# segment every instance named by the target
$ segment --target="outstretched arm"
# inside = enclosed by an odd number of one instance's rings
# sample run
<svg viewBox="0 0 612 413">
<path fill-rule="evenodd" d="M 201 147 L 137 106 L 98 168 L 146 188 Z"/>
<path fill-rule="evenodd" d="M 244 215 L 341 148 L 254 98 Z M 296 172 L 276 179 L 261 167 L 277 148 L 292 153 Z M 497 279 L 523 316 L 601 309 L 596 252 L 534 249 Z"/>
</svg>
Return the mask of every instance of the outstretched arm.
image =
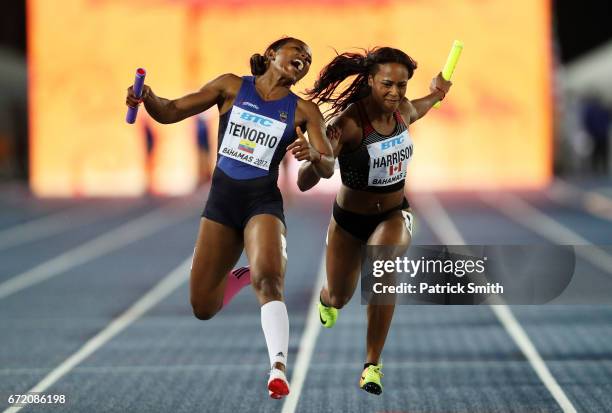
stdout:
<svg viewBox="0 0 612 413">
<path fill-rule="evenodd" d="M 405 118 L 410 120 L 411 124 L 425 115 L 433 106 L 437 102 L 443 100 L 446 94 L 449 90 L 452 82 L 446 80 L 439 74 L 434 78 L 432 80 L 430 86 L 430 94 L 418 99 L 412 100 L 404 99 L 400 105 L 400 111 Z"/>
<path fill-rule="evenodd" d="M 157 96 L 148 85 L 144 85 L 141 98 L 135 98 L 132 87 L 128 88 L 128 95 L 125 103 L 129 106 L 135 106 L 143 101 L 147 111 L 152 118 L 161 123 L 165 124 L 178 122 L 186 118 L 204 111 L 216 104 L 218 105 L 222 104 L 226 96 L 226 92 L 231 83 L 239 78 L 232 74 L 224 74 L 211 81 L 204 86 L 197 92 L 189 94 L 177 99 L 171 100 Z"/>
<path fill-rule="evenodd" d="M 287 147 L 287 151 L 290 151 L 299 162 L 305 160 L 310 162 L 314 171 L 318 177 L 329 178 L 333 175 L 334 169 L 334 159 L 331 145 L 325 133 L 325 124 L 322 116 L 317 106 L 313 102 L 301 100 L 298 104 L 304 116 L 306 127 L 308 134 L 308 139 L 305 138 L 300 127 L 295 128 L 298 138 L 292 144 Z"/>
</svg>

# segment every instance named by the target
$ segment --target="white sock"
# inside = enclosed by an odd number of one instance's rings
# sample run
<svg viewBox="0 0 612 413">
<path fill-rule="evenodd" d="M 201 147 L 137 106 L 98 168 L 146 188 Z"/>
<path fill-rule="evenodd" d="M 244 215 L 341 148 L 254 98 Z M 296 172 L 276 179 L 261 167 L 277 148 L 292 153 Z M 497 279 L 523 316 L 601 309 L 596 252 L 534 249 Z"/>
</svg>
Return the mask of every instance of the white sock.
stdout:
<svg viewBox="0 0 612 413">
<path fill-rule="evenodd" d="M 283 363 L 286 367 L 287 359 L 289 332 L 289 322 L 287 310 L 283 301 L 271 301 L 261 306 L 261 319 L 262 327 L 266 341 L 271 365 L 272 367 L 277 362 Z"/>
</svg>

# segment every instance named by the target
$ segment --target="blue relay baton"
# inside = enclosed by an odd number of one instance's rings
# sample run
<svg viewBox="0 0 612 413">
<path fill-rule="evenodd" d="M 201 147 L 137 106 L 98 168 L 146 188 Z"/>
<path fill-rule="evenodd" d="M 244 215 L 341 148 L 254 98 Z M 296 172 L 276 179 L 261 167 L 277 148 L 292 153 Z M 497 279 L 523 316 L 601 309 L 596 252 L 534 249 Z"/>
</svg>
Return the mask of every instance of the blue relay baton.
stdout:
<svg viewBox="0 0 612 413">
<path fill-rule="evenodd" d="M 141 97 L 143 87 L 146 74 L 146 70 L 142 68 L 137 68 L 135 78 L 133 89 L 135 96 L 139 98 Z M 126 118 L 126 123 L 132 124 L 135 122 L 138 111 L 138 106 L 133 107 L 128 107 Z"/>
</svg>

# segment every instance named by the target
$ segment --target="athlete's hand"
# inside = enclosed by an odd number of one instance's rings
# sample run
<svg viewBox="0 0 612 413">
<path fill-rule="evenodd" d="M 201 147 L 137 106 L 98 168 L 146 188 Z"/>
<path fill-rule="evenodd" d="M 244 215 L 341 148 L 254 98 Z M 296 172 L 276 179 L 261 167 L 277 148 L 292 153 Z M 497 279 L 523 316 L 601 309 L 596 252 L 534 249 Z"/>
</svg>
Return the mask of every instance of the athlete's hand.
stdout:
<svg viewBox="0 0 612 413">
<path fill-rule="evenodd" d="M 142 93 L 140 98 L 136 97 L 133 90 L 133 86 L 130 86 L 127 90 L 126 105 L 130 107 L 136 107 L 146 99 L 150 92 L 150 87 L 146 85 L 143 85 Z"/>
<path fill-rule="evenodd" d="M 291 144 L 287 147 L 287 151 L 291 151 L 296 160 L 301 161 L 307 160 L 316 163 L 320 161 L 321 157 L 321 153 L 320 153 L 310 145 L 309 141 L 306 139 L 299 125 L 296 129 L 297 139 Z"/>
<path fill-rule="evenodd" d="M 443 78 L 441 72 L 435 77 L 433 78 L 430 84 L 429 88 L 431 93 L 437 93 L 441 95 L 440 100 L 444 99 L 445 95 L 449 90 L 452 85 L 452 81 L 448 81 Z"/>
</svg>

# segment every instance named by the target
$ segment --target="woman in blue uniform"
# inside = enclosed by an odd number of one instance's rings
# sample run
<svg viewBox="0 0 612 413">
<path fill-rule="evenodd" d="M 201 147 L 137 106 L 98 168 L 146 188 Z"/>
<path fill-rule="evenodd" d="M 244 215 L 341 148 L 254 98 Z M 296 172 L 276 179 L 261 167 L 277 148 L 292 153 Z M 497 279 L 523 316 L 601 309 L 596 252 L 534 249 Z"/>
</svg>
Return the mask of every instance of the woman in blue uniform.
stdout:
<svg viewBox="0 0 612 413">
<path fill-rule="evenodd" d="M 319 177 L 328 178 L 333 174 L 332 148 L 325 134 L 323 118 L 316 104 L 299 98 L 289 89 L 307 74 L 312 60 L 310 48 L 303 42 L 294 38 L 282 38 L 271 44 L 262 55 L 256 54 L 250 58 L 252 76 L 221 75 L 196 92 L 174 100 L 169 100 L 156 96 L 149 86 L 144 86 L 142 98 L 138 100 L 129 87 L 126 103 L 131 107 L 143 101 L 147 112 L 160 123 L 173 123 L 204 111 L 216 104 L 220 114 L 218 158 L 207 203 L 204 210 L 196 243 L 190 281 L 191 302 L 195 316 L 203 321 L 212 317 L 222 308 L 228 273 L 236 263 L 244 249 L 248 257 L 251 282 L 261 306 L 261 321 L 268 348 L 271 366 L 268 388 L 271 398 L 281 398 L 289 393 L 289 386 L 285 376 L 289 331 L 287 311 L 283 299 L 284 276 L 286 260 L 285 223 L 282 198 L 277 186 L 278 166 L 287 150 L 299 160 L 306 160 L 312 163 L 312 173 Z M 308 140 L 303 136 L 302 131 L 308 131 Z"/>
<path fill-rule="evenodd" d="M 394 246 L 397 255 L 405 253 L 411 241 L 413 219 L 404 191 L 407 164 L 413 155 L 413 144 L 407 126 L 424 116 L 436 102 L 443 99 L 451 84 L 439 75 L 431 81 L 429 96 L 410 101 L 405 96 L 408 81 L 416 68 L 416 63 L 401 50 L 383 47 L 364 53 L 346 53 L 338 55 L 324 68 L 309 95 L 315 102 L 331 104 L 328 134 L 339 162 L 342 185 L 335 200 L 331 221 L 328 229 L 326 258 L 327 284 L 321 291 L 319 309 L 321 321 L 329 329 L 336 321 L 339 311 L 352 297 L 359 278 L 362 247 L 366 245 Z M 359 386 L 370 393 L 378 394 L 382 392 L 380 357 L 393 316 L 394 305 L 370 305 L 367 309 L 366 361 Z M 304 191 L 315 185 L 319 179 L 314 164 L 306 161 L 300 168 L 297 185 Z M 334 94 L 337 88 L 349 76 L 356 76 L 348 88 L 338 95 Z"/>
</svg>

